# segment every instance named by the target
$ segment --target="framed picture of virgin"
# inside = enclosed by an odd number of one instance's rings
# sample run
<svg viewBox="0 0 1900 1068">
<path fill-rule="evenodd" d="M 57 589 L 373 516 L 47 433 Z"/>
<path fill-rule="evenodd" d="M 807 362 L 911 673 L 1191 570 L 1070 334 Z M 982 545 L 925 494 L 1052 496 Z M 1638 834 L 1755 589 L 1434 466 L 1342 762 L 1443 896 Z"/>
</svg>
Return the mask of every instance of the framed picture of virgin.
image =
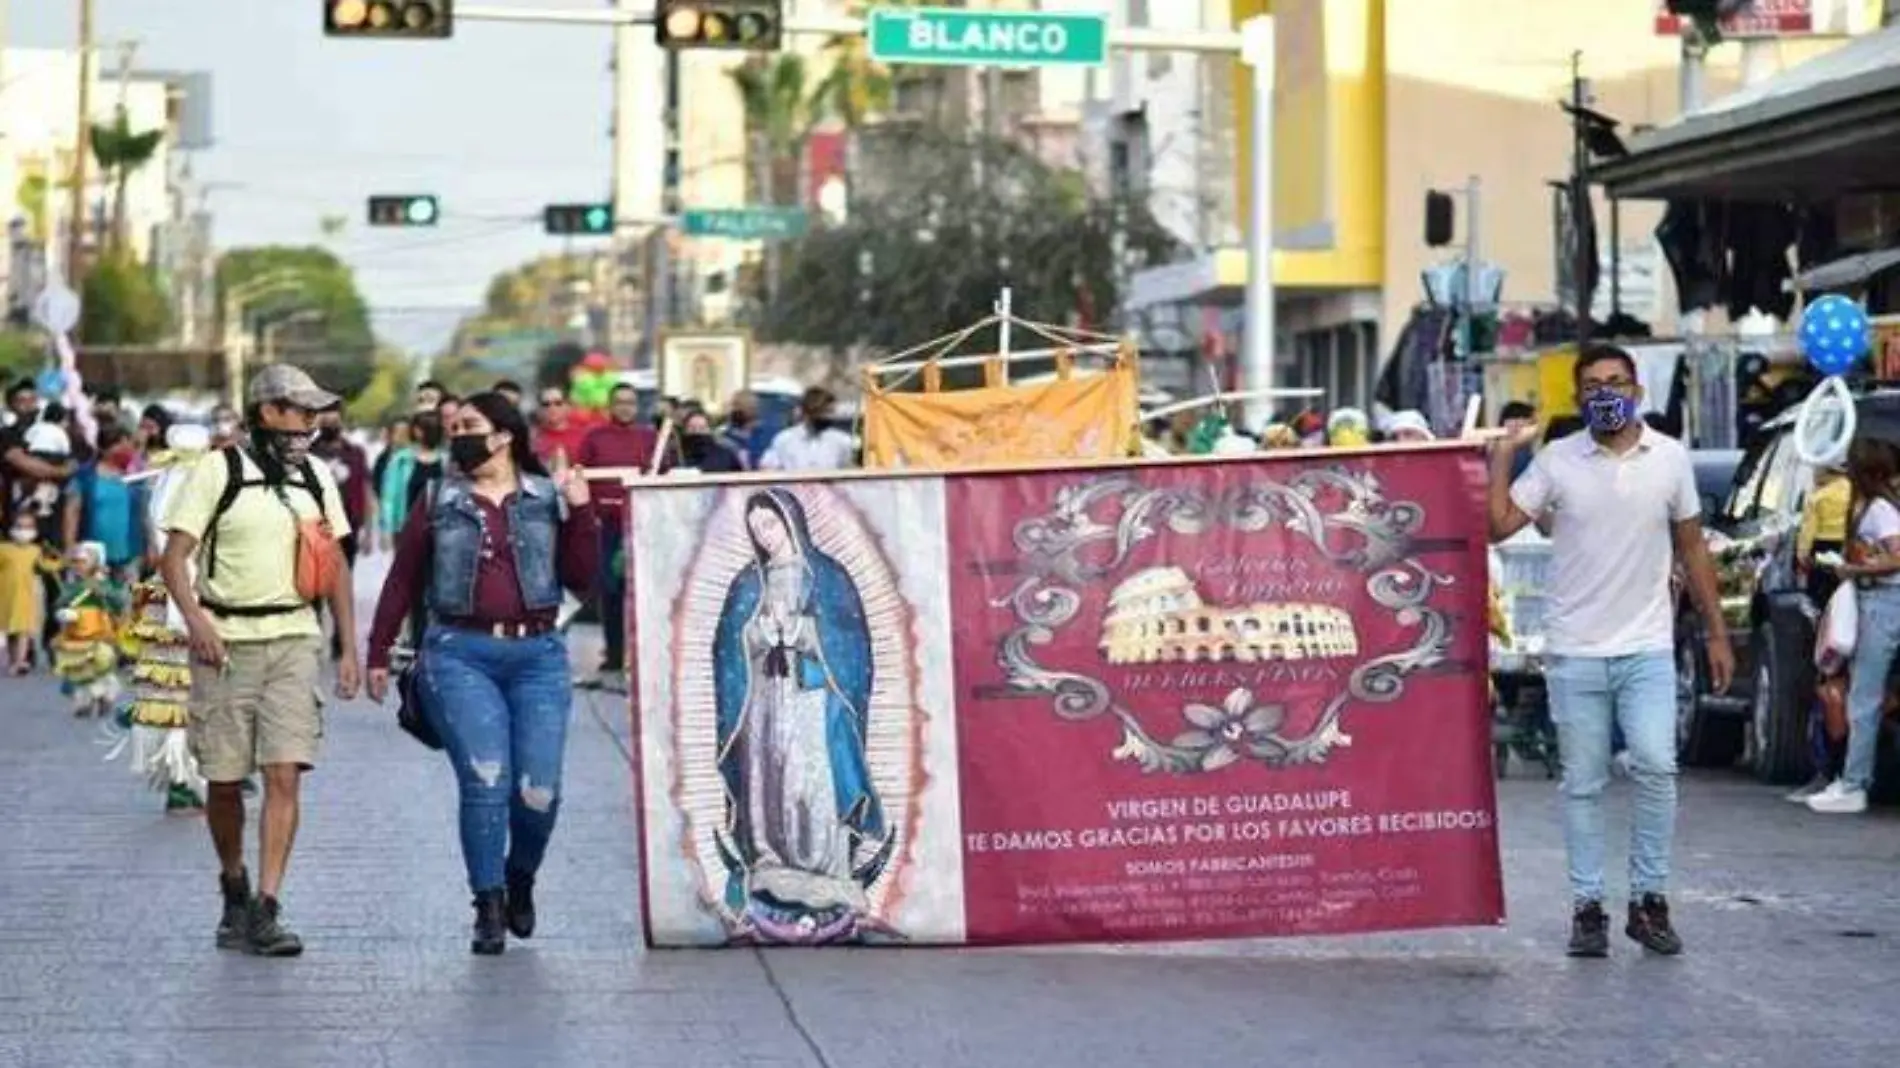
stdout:
<svg viewBox="0 0 1900 1068">
<path fill-rule="evenodd" d="M 710 412 L 722 412 L 733 394 L 746 388 L 750 380 L 751 336 L 743 331 L 684 331 L 665 334 L 662 338 L 659 365 L 659 387 L 663 396 L 696 402 Z"/>
</svg>

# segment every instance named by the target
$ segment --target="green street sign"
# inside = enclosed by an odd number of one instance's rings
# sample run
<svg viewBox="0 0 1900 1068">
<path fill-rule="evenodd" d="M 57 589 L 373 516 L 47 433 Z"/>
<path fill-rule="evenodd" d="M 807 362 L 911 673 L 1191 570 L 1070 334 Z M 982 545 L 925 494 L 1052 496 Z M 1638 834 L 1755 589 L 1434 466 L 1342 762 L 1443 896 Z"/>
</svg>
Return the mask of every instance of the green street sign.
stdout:
<svg viewBox="0 0 1900 1068">
<path fill-rule="evenodd" d="M 1107 16 L 1098 13 L 985 11 L 938 8 L 872 8 L 867 18 L 867 35 L 872 59 L 887 63 L 1013 67 L 1094 66 L 1106 63 L 1108 48 Z"/>
<path fill-rule="evenodd" d="M 803 235 L 809 227 L 808 212 L 802 208 L 777 207 L 686 209 L 681 216 L 681 231 L 689 237 L 719 237 L 746 240 L 777 238 L 795 238 Z"/>
</svg>

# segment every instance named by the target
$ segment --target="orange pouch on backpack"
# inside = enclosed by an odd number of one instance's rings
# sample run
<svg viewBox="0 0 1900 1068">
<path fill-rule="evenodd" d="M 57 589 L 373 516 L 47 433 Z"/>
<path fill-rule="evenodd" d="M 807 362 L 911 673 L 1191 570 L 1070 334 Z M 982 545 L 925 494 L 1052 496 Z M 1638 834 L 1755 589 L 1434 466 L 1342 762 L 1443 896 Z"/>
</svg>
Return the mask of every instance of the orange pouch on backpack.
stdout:
<svg viewBox="0 0 1900 1068">
<path fill-rule="evenodd" d="M 341 550 L 327 520 L 314 518 L 298 520 L 295 557 L 294 584 L 299 598 L 307 602 L 315 602 L 328 597 L 334 588 L 342 568 Z"/>
</svg>

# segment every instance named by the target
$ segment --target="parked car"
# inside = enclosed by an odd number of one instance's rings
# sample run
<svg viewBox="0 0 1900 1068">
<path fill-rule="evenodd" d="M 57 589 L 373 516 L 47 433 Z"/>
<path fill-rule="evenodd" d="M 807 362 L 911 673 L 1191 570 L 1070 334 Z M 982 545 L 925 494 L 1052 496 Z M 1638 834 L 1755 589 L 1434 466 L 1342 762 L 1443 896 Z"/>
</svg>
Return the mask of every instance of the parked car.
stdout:
<svg viewBox="0 0 1900 1068">
<path fill-rule="evenodd" d="M 1795 547 L 1805 499 L 1814 473 L 1798 456 L 1793 437 L 1796 414 L 1790 411 L 1766 423 L 1739 460 L 1722 506 L 1705 517 L 1706 534 L 1717 571 L 1721 601 L 1736 659 L 1736 677 L 1727 695 L 1714 695 L 1709 686 L 1706 627 L 1686 595 L 1680 598 L 1677 622 L 1678 732 L 1679 759 L 1687 766 L 1731 766 L 1741 761 L 1762 781 L 1781 784 L 1805 781 L 1813 772 L 1806 724 L 1814 696 L 1813 650 L 1819 609 L 1808 597 L 1796 566 Z M 1900 757 L 1892 731 L 1882 739 L 1883 781 L 1894 783 Z M 1900 416 L 1900 393 L 1881 393 L 1860 402 Z"/>
<path fill-rule="evenodd" d="M 1543 673 L 1546 595 L 1549 581 L 1551 542 L 1533 525 L 1491 548 L 1489 560 L 1492 591 L 1502 626 L 1492 633 L 1489 651 L 1494 710 L 1493 730 L 1494 764 L 1499 778 L 1504 776 L 1512 756 L 1543 769 L 1548 778 L 1558 774 L 1557 741 Z"/>
</svg>

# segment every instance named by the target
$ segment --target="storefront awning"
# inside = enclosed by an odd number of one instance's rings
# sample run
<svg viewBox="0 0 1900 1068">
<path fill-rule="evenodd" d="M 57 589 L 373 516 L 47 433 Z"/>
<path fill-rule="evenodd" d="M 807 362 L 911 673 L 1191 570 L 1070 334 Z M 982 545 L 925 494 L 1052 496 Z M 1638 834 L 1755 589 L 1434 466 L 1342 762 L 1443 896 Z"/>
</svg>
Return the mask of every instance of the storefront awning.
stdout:
<svg viewBox="0 0 1900 1068">
<path fill-rule="evenodd" d="M 1743 201 L 1819 201 L 1850 193 L 1900 189 L 1900 25 L 1868 34 L 1824 55 L 1716 101 L 1694 113 L 1629 139 L 1629 156 L 1597 163 L 1591 176 L 1612 195 L 1626 199 L 1716 198 Z"/>
</svg>

